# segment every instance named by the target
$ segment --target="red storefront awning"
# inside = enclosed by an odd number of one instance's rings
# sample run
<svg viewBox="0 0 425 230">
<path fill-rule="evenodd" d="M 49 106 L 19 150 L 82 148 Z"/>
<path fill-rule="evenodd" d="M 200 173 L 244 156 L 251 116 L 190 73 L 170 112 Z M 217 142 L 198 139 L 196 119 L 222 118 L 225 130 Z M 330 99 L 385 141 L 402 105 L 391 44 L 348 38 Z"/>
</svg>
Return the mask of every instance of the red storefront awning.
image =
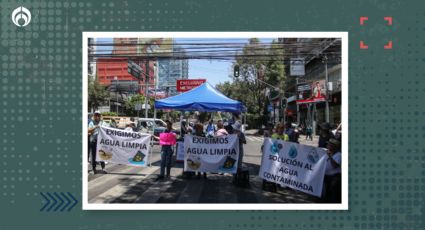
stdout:
<svg viewBox="0 0 425 230">
<path fill-rule="evenodd" d="M 319 97 L 312 98 L 301 100 L 296 100 L 297 105 L 298 104 L 302 104 L 317 103 L 324 102 L 326 101 L 325 97 L 321 96 Z"/>
</svg>

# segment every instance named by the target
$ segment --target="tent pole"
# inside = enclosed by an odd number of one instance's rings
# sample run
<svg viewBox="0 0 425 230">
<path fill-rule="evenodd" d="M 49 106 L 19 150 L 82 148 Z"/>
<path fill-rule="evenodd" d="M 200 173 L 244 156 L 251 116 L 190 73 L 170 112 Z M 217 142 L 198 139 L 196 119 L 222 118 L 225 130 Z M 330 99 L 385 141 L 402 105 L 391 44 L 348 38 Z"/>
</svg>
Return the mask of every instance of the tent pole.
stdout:
<svg viewBox="0 0 425 230">
<path fill-rule="evenodd" d="M 245 130 L 246 126 L 246 121 L 247 117 L 246 116 L 246 112 L 244 113 L 242 113 L 243 121 L 243 132 L 247 131 Z"/>
</svg>

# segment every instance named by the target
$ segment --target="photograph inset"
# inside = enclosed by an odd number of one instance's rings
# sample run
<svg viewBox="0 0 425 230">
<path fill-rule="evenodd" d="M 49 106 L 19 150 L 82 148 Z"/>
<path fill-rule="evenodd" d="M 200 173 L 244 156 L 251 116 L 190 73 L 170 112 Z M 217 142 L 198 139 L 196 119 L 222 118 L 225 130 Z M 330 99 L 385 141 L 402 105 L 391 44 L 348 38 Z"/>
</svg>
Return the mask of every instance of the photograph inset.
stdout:
<svg viewBox="0 0 425 230">
<path fill-rule="evenodd" d="M 261 36 L 257 37 L 146 37 L 142 36 L 116 37 L 89 36 L 86 48 L 86 67 L 84 98 L 87 110 L 84 115 L 87 134 L 85 142 L 84 175 L 87 203 L 92 204 L 193 204 L 342 204 L 343 177 L 341 168 L 347 161 L 341 129 L 347 130 L 343 113 L 343 84 L 347 83 L 342 66 L 342 37 L 286 37 L 277 35 L 268 37 Z"/>
</svg>

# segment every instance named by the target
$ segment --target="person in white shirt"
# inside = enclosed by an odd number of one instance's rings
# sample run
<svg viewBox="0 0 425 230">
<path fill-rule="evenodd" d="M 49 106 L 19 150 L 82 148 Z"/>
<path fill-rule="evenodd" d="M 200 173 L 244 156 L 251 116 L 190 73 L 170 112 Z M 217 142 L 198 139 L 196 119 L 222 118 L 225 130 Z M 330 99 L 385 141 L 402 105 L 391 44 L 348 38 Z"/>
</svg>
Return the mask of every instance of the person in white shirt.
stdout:
<svg viewBox="0 0 425 230">
<path fill-rule="evenodd" d="M 135 123 L 131 121 L 129 123 L 128 121 L 126 128 L 125 127 L 124 131 L 134 131 L 135 127 Z"/>
<path fill-rule="evenodd" d="M 90 136 L 90 143 L 89 141 L 91 156 L 91 162 L 94 175 L 95 174 L 99 173 L 96 169 L 96 164 L 97 146 L 97 142 L 99 130 L 102 125 L 103 127 L 103 122 L 101 119 L 101 115 L 100 111 L 96 111 L 93 116 L 93 118 L 90 122 L 88 126 L 88 132 Z M 104 170 L 105 166 L 105 162 L 102 161 L 100 162 L 102 170 L 100 173 L 106 173 Z"/>
</svg>

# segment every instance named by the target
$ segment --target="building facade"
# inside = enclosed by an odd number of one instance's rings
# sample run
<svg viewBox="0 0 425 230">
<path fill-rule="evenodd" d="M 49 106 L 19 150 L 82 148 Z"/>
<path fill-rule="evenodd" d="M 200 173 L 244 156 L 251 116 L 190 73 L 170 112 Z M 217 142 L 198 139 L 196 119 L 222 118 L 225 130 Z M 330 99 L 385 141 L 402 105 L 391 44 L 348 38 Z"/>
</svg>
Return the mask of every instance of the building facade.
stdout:
<svg viewBox="0 0 425 230">
<path fill-rule="evenodd" d="M 327 121 L 326 110 L 326 100 L 328 101 L 329 109 L 329 116 L 328 120 L 331 126 L 337 126 L 341 121 L 341 41 L 336 38 L 291 38 L 287 39 L 283 38 L 278 40 L 283 44 L 286 54 L 285 59 L 287 78 L 287 82 L 285 91 L 292 100 L 288 100 L 287 117 L 291 117 L 292 114 L 296 114 L 292 118 L 293 121 L 306 126 L 312 126 L 314 130 L 318 130 L 318 125 Z M 304 76 L 291 76 L 290 71 L 291 59 L 300 58 L 304 60 L 305 72 Z"/>
<path fill-rule="evenodd" d="M 164 58 L 162 59 L 158 59 L 158 89 L 166 92 L 167 96 L 172 96 L 177 94 L 176 85 L 177 80 L 182 79 L 188 79 L 189 73 L 189 64 L 187 59 L 182 59 Z M 174 51 L 178 53 L 184 53 L 184 50 L 180 48 L 174 48 Z"/>
</svg>

